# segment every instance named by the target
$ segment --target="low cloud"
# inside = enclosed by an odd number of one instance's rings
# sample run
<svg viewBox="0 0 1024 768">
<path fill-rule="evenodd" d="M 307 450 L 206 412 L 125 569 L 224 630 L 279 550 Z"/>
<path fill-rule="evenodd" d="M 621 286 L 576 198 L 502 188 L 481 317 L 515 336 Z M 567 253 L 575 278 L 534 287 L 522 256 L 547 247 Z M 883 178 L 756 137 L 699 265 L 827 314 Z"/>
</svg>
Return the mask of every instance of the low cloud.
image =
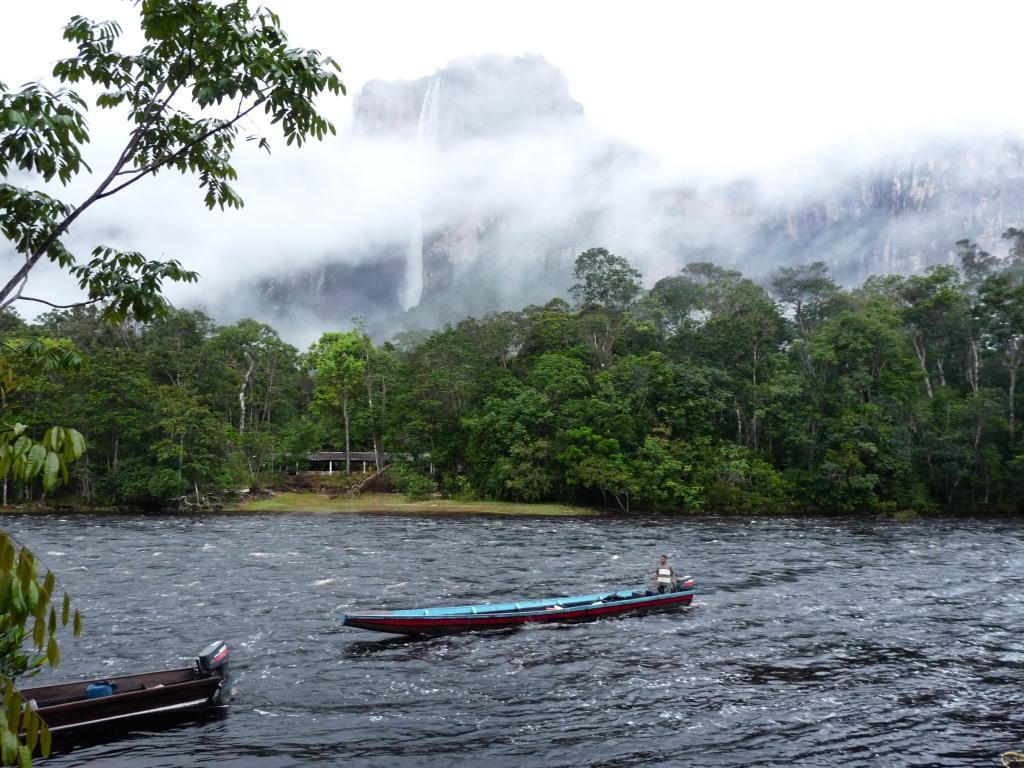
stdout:
<svg viewBox="0 0 1024 768">
<path fill-rule="evenodd" d="M 863 142 L 745 175 L 689 173 L 596 128 L 571 98 L 564 77 L 538 56 L 459 61 L 428 79 L 393 85 L 399 104 L 368 131 L 365 112 L 341 124 L 338 136 L 297 149 L 272 138 L 269 157 L 252 143 L 239 146 L 237 189 L 247 203 L 241 211 L 206 211 L 195 179 L 165 172 L 95 206 L 71 231 L 67 242 L 82 259 L 97 242 L 143 252 L 151 258 L 172 258 L 201 273 L 199 286 L 167 285 L 167 295 L 179 306 L 199 306 L 224 323 L 249 315 L 274 324 L 294 343 L 305 346 L 323 331 L 348 325 L 353 314 L 368 316 L 378 334 L 456 320 L 463 314 L 516 307 L 567 293 L 573 259 L 582 249 L 601 245 L 635 263 L 650 284 L 694 260 L 709 259 L 761 277 L 778 267 L 824 259 L 848 283 L 880 269 L 908 272 L 951 257 L 952 242 L 959 237 L 989 237 L 1014 220 L 1024 199 L 1024 172 L 1012 138 L 990 141 L 905 139 L 900 146 Z M 126 129 L 105 113 L 94 117 L 98 141 L 89 154 L 99 177 L 115 155 Z M 33 276 L 29 293 L 66 303 L 76 294 L 73 284 L 48 266 Z M 428 87 L 439 78 L 437 127 L 428 137 L 420 124 Z M 82 200 L 94 179 L 83 179 L 58 194 L 69 201 Z M 0 255 L 5 274 L 15 270 L 18 259 L 8 250 Z M 417 306 L 405 311 L 419 277 L 424 284 Z M 414 251 L 422 239 L 421 263 Z"/>
</svg>

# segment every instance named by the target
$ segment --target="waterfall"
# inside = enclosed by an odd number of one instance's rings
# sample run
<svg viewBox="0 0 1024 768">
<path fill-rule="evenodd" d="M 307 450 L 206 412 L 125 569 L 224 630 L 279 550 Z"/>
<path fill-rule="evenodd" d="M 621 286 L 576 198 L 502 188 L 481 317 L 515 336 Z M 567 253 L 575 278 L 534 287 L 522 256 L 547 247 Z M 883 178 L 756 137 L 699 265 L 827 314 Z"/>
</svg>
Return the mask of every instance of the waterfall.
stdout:
<svg viewBox="0 0 1024 768">
<path fill-rule="evenodd" d="M 438 74 L 432 79 L 425 92 L 418 121 L 415 150 L 415 191 L 413 215 L 406 260 L 406 279 L 402 297 L 403 309 L 407 310 L 418 305 L 422 297 L 423 285 L 423 212 L 428 162 L 437 142 L 440 101 L 441 78 Z"/>
</svg>

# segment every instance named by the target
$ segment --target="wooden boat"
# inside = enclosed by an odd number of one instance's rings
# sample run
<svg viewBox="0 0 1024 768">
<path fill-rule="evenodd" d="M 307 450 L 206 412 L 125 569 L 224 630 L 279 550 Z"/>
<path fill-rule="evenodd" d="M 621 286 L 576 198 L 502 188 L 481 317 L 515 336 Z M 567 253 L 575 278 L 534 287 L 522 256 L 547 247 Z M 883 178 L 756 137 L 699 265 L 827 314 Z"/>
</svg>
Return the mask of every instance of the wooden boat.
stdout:
<svg viewBox="0 0 1024 768">
<path fill-rule="evenodd" d="M 193 666 L 144 673 L 21 689 L 20 693 L 29 706 L 34 708 L 49 728 L 55 750 L 78 742 L 112 738 L 141 725 L 161 725 L 175 723 L 208 712 L 227 701 L 229 648 L 222 640 L 205 648 L 196 658 Z"/>
<path fill-rule="evenodd" d="M 620 591 L 520 602 L 395 610 L 372 610 L 348 612 L 342 616 L 342 625 L 368 630 L 398 634 L 440 634 L 465 631 L 512 628 L 535 623 L 554 622 L 558 623 L 586 621 L 611 616 L 688 606 L 694 598 L 696 582 L 690 578 L 680 582 L 675 590 L 660 593 L 653 591 Z"/>
</svg>

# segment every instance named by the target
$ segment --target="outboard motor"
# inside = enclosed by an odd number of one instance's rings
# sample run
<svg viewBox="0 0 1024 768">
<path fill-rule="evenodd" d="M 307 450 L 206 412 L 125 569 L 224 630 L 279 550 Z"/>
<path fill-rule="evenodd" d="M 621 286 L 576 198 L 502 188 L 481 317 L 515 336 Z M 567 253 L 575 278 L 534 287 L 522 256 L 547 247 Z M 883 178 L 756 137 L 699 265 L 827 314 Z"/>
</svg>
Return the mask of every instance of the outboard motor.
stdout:
<svg viewBox="0 0 1024 768">
<path fill-rule="evenodd" d="M 197 657 L 196 661 L 199 672 L 204 676 L 210 676 L 215 670 L 223 669 L 221 674 L 226 677 L 227 670 L 226 669 L 229 658 L 229 649 L 227 645 L 224 641 L 218 641 L 213 643 L 201 652 Z"/>
<path fill-rule="evenodd" d="M 216 641 L 203 650 L 196 658 L 196 666 L 201 677 L 208 677 L 215 676 L 220 677 L 221 681 L 213 697 L 214 704 L 224 705 L 231 697 L 228 668 L 229 654 L 229 648 L 225 641 Z"/>
</svg>

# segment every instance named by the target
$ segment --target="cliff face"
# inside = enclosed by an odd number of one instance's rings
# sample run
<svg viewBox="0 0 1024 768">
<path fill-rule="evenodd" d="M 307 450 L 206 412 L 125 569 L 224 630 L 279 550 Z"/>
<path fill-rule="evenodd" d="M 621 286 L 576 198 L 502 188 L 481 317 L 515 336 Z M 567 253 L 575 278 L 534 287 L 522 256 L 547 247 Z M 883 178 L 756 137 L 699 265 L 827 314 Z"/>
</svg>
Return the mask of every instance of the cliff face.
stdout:
<svg viewBox="0 0 1024 768">
<path fill-rule="evenodd" d="M 425 108 L 429 108 L 432 89 L 438 102 L 437 137 L 442 144 L 480 137 L 493 137 L 536 128 L 546 122 L 559 122 L 582 115 L 583 107 L 570 96 L 568 82 L 563 73 L 540 56 L 530 55 L 514 58 L 491 55 L 457 60 L 433 75 L 409 82 L 369 81 L 356 97 L 354 105 L 354 128 L 357 133 L 373 137 L 416 137 Z"/>
<path fill-rule="evenodd" d="M 345 325 L 354 314 L 365 316 L 381 336 L 405 327 L 434 326 L 464 316 L 517 307 L 567 294 L 574 257 L 583 249 L 601 245 L 633 261 L 651 283 L 693 261 L 711 260 L 761 279 L 780 267 L 824 260 L 838 281 L 855 285 L 871 274 L 912 272 L 955 260 L 955 241 L 966 237 L 995 249 L 1005 228 L 1024 224 L 1024 145 L 1014 138 L 936 143 L 897 153 L 880 151 L 862 162 L 852 162 L 850 152 L 821 158 L 812 171 L 779 184 L 745 179 L 714 187 L 667 177 L 654 158 L 600 134 L 587 124 L 562 72 L 539 56 L 513 58 L 489 56 L 458 61 L 433 75 L 409 82 L 369 82 L 356 99 L 351 141 L 405 143 L 416 167 L 410 177 L 419 191 L 414 205 L 387 211 L 394 232 L 370 245 L 326 241 L 316 267 L 263 278 L 253 290 L 259 311 L 271 322 L 308 323 L 320 329 Z"/>
<path fill-rule="evenodd" d="M 1005 229 L 1019 225 L 1024 217 L 1024 165 L 1021 144 L 1008 138 L 993 142 L 949 144 L 924 147 L 912 153 L 886 159 L 836 179 L 831 188 L 766 211 L 759 228 L 759 237 L 771 262 L 784 265 L 824 259 L 836 276 L 846 282 L 859 282 L 870 274 L 919 272 L 932 264 L 954 262 L 956 253 L 955 241 L 966 237 L 995 249 Z"/>
</svg>

